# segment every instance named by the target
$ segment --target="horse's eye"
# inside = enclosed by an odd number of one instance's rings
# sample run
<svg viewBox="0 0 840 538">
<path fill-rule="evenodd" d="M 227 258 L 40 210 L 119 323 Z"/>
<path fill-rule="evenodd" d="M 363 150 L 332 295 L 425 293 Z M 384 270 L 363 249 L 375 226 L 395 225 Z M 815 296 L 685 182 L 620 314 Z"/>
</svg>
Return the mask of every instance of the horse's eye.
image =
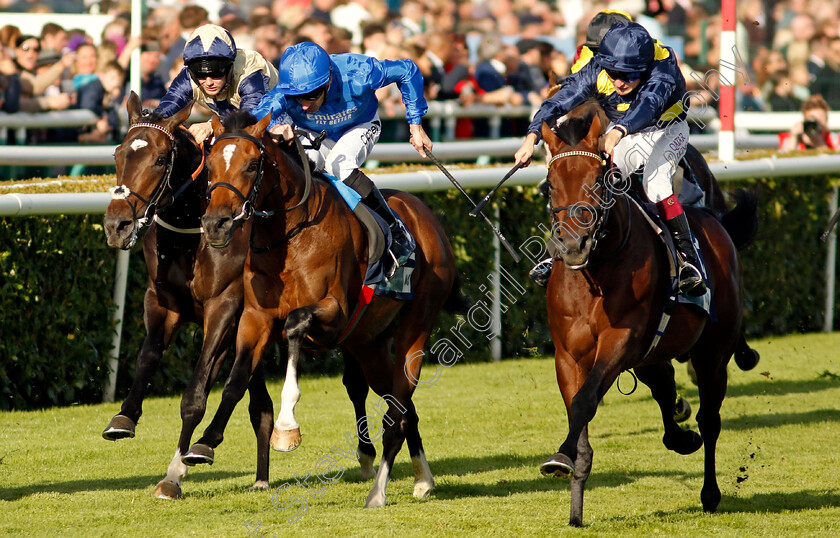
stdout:
<svg viewBox="0 0 840 538">
<path fill-rule="evenodd" d="M 248 168 L 248 172 L 257 172 L 258 170 L 258 161 L 255 160 L 250 162 Z"/>
<path fill-rule="evenodd" d="M 155 166 L 165 166 L 166 162 L 166 160 L 164 156 L 160 156 L 156 159 Z"/>
</svg>

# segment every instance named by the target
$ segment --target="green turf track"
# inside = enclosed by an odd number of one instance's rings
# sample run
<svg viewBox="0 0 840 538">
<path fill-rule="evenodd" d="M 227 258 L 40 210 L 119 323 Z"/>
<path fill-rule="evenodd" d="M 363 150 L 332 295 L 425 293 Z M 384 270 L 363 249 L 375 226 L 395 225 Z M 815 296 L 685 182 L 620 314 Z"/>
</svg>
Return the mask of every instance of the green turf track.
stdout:
<svg viewBox="0 0 840 538">
<path fill-rule="evenodd" d="M 494 364 L 457 365 L 440 371 L 438 382 L 415 393 L 421 432 L 437 486 L 428 500 L 412 498 L 413 475 L 406 447 L 397 458 L 384 509 L 364 510 L 362 506 L 371 483 L 360 481 L 358 464 L 337 457 L 346 470 L 337 482 L 319 486 L 309 478 L 317 498 L 294 485 L 276 497 L 282 501 L 299 494 L 307 498 L 307 510 L 294 522 L 287 521 L 297 508 L 278 509 L 271 503 L 272 491 L 246 491 L 254 480 L 255 448 L 245 404 L 237 407 L 213 466 L 195 467 L 183 482 L 184 500 L 177 502 L 156 500 L 150 496 L 174 452 L 180 422 L 178 398 L 149 398 L 135 439 L 110 443 L 99 436 L 118 404 L 0 413 L 0 534 L 20 536 L 378 536 L 757 536 L 839 536 L 840 526 L 840 333 L 790 336 L 752 342 L 763 357 L 757 369 L 745 373 L 730 365 L 730 389 L 723 408 L 723 429 L 718 447 L 718 477 L 723 496 L 718 514 L 703 514 L 699 498 L 702 481 L 702 452 L 680 457 L 662 447 L 658 411 L 644 386 L 628 397 L 611 389 L 589 430 L 596 457 L 584 500 L 584 529 L 566 528 L 569 512 L 568 481 L 540 477 L 537 464 L 557 449 L 568 427 L 550 359 L 515 360 Z M 339 377 L 303 379 L 298 415 L 304 444 L 291 454 L 271 453 L 271 488 L 315 472 L 317 461 L 345 444 L 344 433 L 353 430 L 353 414 Z M 697 412 L 697 392 L 680 364 L 676 378 Z M 273 382 L 270 389 L 278 409 L 280 385 Z M 210 410 L 219 403 L 219 390 L 211 393 Z M 425 369 L 423 380 L 433 379 L 433 368 Z"/>
</svg>

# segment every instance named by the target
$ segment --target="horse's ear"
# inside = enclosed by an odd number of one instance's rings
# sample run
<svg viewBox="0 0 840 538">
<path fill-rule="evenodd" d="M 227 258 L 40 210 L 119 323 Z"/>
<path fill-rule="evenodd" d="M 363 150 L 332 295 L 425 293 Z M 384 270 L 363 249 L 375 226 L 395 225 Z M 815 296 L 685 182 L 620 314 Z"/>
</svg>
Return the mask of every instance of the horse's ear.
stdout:
<svg viewBox="0 0 840 538">
<path fill-rule="evenodd" d="M 550 152 L 553 155 L 557 153 L 560 140 L 555 133 L 547 123 L 543 122 L 541 130 L 542 137 Z"/>
<path fill-rule="evenodd" d="M 603 131 L 603 126 L 599 114 L 594 114 L 587 137 L 587 139 L 593 138 L 597 141 Z"/>
<path fill-rule="evenodd" d="M 169 118 L 166 124 L 170 131 L 180 125 L 190 117 L 194 101 L 191 101 L 189 104 Z"/>
<path fill-rule="evenodd" d="M 269 112 L 256 124 L 254 128 L 258 138 L 262 137 L 271 121 L 271 113 Z"/>
<path fill-rule="evenodd" d="M 211 127 L 213 131 L 215 137 L 217 138 L 221 135 L 223 130 L 223 126 L 218 116 L 219 115 L 214 114 L 211 119 Z"/>
<path fill-rule="evenodd" d="M 131 92 L 126 102 L 126 108 L 128 113 L 129 121 L 129 126 L 137 122 L 142 114 L 142 108 L 140 99 L 136 92 L 132 91 Z"/>
</svg>

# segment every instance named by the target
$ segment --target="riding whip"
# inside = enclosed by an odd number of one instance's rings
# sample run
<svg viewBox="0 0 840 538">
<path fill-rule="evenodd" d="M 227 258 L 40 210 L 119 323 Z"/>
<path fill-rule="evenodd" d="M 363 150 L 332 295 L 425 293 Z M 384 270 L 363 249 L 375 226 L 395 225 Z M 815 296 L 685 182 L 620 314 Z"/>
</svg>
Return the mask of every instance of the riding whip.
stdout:
<svg viewBox="0 0 840 538">
<path fill-rule="evenodd" d="M 427 147 L 425 151 L 431 160 L 452 183 L 461 194 L 475 207 L 477 207 L 475 203 L 459 182 L 455 179 L 443 165 L 431 152 Z M 522 259 L 509 243 L 501 232 L 483 212 L 479 212 L 488 225 L 499 239 L 501 243 L 511 255 L 517 263 Z"/>
<path fill-rule="evenodd" d="M 840 209 L 838 209 L 831 218 L 825 230 L 821 235 L 820 238 L 822 242 L 826 242 L 829 235 L 837 223 L 840 218 Z"/>
<path fill-rule="evenodd" d="M 495 194 L 498 189 L 519 169 L 525 165 L 521 162 L 515 165 L 502 179 L 476 206 L 473 210 L 469 213 L 471 217 L 476 217 L 483 209 Z"/>
</svg>

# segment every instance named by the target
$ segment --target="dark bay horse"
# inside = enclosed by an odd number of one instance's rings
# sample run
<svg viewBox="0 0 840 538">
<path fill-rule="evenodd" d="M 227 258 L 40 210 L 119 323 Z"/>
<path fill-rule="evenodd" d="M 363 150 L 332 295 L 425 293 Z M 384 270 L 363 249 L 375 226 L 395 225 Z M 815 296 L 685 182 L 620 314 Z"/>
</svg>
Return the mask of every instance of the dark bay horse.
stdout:
<svg viewBox="0 0 840 538">
<path fill-rule="evenodd" d="M 103 437 L 111 441 L 134 436 L 146 389 L 161 357 L 179 327 L 189 322 L 202 324 L 204 331 L 203 345 L 192 375 L 181 401 L 182 426 L 177 449 L 164 479 L 157 484 L 154 496 L 176 500 L 181 497 L 180 482 L 188 470 L 180 457 L 188 451 L 193 433 L 204 416 L 208 392 L 222 365 L 225 353 L 234 341 L 237 321 L 243 306 L 242 271 L 248 251 L 249 222 L 238 229 L 230 246 L 222 249 L 210 247 L 201 232 L 200 219 L 206 204 L 207 176 L 203 166 L 203 152 L 186 129 L 178 127 L 190 116 L 190 106 L 168 119 L 142 111 L 139 99 L 133 92 L 127 102 L 130 130 L 116 151 L 117 185 L 105 216 L 104 227 L 109 247 L 127 249 L 134 244 L 142 227 L 149 225 L 142 242 L 149 278 L 144 304 L 145 338 L 136 359 L 135 378 L 120 411 L 103 431 Z M 273 429 L 273 405 L 264 383 L 262 368 L 256 370 L 250 384 L 250 418 L 257 437 L 257 470 L 254 488 L 268 488 L 270 441 Z M 368 388 L 357 365 L 351 362 L 346 367 L 344 381 L 359 418 L 364 416 L 364 403 Z M 359 439 L 359 450 L 368 456 L 361 460 L 363 476 L 373 476 L 372 462 L 375 451 L 369 440 Z"/>
<path fill-rule="evenodd" d="M 266 132 L 269 116 L 258 122 L 248 114 L 229 115 L 224 128 L 214 120 L 216 140 L 209 157 L 211 198 L 202 221 L 209 244 L 223 248 L 235 241 L 238 226 L 259 209 L 262 216 L 254 217 L 250 251 L 244 270 L 245 304 L 237 335 L 235 363 L 224 389 L 219 410 L 202 437 L 185 457 L 195 462 L 212 461 L 214 450 L 222 441 L 225 426 L 268 345 L 282 338 L 288 339 L 288 363 L 280 413 L 274 429 L 281 433 L 271 441 L 274 448 L 289 449 L 300 443 L 300 431 L 294 416 L 294 406 L 301 396 L 294 373 L 302 345 L 340 349 L 359 363 L 369 386 L 389 404 L 383 419 L 383 456 L 365 507 L 384 506 L 386 488 L 395 457 L 406 440 L 415 470 L 414 497 L 427 497 L 434 484 L 418 429 L 418 416 L 412 401 L 428 339 L 440 311 L 452 294 L 457 295 L 455 258 L 449 242 L 433 213 L 412 194 L 384 192 L 390 204 L 401 216 L 417 241 L 416 264 L 412 277 L 415 299 L 403 301 L 375 295 L 353 330 L 342 340 L 360 296 L 368 260 L 367 234 L 336 190 L 319 179 L 309 180 L 299 156 L 274 142 Z"/>
<path fill-rule="evenodd" d="M 569 433 L 557 452 L 541 465 L 542 474 L 572 477 L 570 525 L 582 526 L 583 490 L 591 469 L 593 451 L 588 439 L 588 423 L 594 418 L 598 403 L 622 371 L 633 368 L 637 378 L 649 387 L 660 408 L 665 431 L 662 443 L 679 454 L 690 454 L 705 444 L 704 484 L 701 491 L 703 510 L 714 513 L 722 497 L 715 476 L 715 449 L 721 426 L 720 409 L 727 387 L 727 364 L 737 347 L 741 331 L 743 296 L 739 257 L 728 231 L 737 236 L 734 226 L 748 226 L 755 218 L 755 202 L 741 191 L 738 205 L 720 222 L 710 210 L 686 208 L 691 227 L 697 237 L 708 271 L 715 317 L 713 322 L 697 305 L 675 304 L 668 326 L 657 346 L 650 350 L 671 287 L 668 252 L 639 209 L 621 191 L 615 193 L 612 203 L 594 203 L 591 195 L 596 192 L 606 201 L 608 170 L 598 151 L 598 139 L 608 122 L 598 104 L 590 101 L 576 108 L 554 130 L 543 124 L 542 135 L 553 157 L 548 168 L 553 235 L 559 259 L 550 278 L 547 291 L 549 321 L 556 350 L 555 361 L 557 379 L 569 416 Z M 676 393 L 671 358 L 688 355 L 697 373 L 701 406 L 696 418 L 701 432 L 683 431 L 674 420 L 673 409 Z"/>
</svg>

